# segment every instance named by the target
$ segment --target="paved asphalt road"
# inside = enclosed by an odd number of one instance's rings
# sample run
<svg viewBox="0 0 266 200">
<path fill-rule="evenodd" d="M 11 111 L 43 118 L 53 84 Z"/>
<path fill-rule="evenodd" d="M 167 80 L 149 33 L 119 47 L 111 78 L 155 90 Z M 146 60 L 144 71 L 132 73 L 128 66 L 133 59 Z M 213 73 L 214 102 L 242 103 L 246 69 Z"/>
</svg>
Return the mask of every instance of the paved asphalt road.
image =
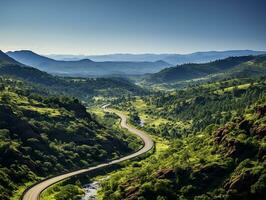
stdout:
<svg viewBox="0 0 266 200">
<path fill-rule="evenodd" d="M 45 180 L 39 183 L 31 188 L 26 192 L 24 194 L 22 198 L 22 200 L 39 200 L 39 197 L 42 191 L 48 187 L 58 182 L 73 176 L 98 169 L 115 164 L 141 155 L 152 149 L 154 145 L 154 143 L 150 137 L 145 133 L 127 124 L 127 117 L 123 114 L 122 113 L 115 110 L 105 108 L 109 105 L 106 105 L 102 107 L 105 111 L 112 112 L 119 116 L 121 119 L 121 127 L 124 128 L 128 129 L 129 132 L 138 136 L 142 139 L 144 144 L 142 148 L 138 151 L 134 153 L 124 157 L 112 161 L 107 163 L 100 164 L 96 166 L 67 173 L 54 177 Z"/>
</svg>

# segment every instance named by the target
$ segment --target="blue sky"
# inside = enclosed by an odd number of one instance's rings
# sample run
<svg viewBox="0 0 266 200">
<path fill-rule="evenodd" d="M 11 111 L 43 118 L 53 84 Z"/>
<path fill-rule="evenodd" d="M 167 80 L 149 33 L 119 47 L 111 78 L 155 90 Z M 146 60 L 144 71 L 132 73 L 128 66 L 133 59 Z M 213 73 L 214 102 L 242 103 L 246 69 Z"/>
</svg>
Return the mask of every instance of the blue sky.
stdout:
<svg viewBox="0 0 266 200">
<path fill-rule="evenodd" d="M 0 0 L 0 50 L 30 49 L 39 53 L 48 54 L 54 53 L 61 54 L 98 54 L 121 53 L 186 53 L 198 51 L 238 49 L 244 49 L 265 50 L 266 38 L 266 1 L 261 0 L 141 0 Z"/>
</svg>

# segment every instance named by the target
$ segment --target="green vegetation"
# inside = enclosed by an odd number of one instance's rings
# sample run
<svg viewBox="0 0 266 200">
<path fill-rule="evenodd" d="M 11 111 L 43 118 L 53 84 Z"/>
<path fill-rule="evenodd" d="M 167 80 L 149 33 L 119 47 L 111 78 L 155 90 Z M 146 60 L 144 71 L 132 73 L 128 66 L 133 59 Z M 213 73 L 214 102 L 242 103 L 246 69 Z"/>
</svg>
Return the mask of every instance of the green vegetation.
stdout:
<svg viewBox="0 0 266 200">
<path fill-rule="evenodd" d="M 122 182 L 125 182 L 137 174 L 138 174 L 140 178 L 143 174 L 144 177 L 143 171 L 145 174 L 149 169 L 150 171 L 153 166 L 162 156 L 168 149 L 169 151 L 169 141 L 154 136 L 153 139 L 156 143 L 156 152 L 147 158 L 139 162 L 134 162 L 125 168 L 124 169 L 113 172 L 112 172 L 106 176 L 111 178 L 109 178 L 100 180 L 102 187 L 97 196 L 98 196 L 99 199 L 123 199 L 120 192 L 117 190 L 123 190 L 123 187 L 120 187 Z M 128 185 L 129 189 L 133 188 L 136 185 Z"/>
<path fill-rule="evenodd" d="M 53 76 L 47 73 L 34 68 L 23 65 L 19 63 L 0 51 L 0 75 L 10 77 L 17 79 L 23 80 L 35 85 L 40 91 L 46 91 L 67 96 L 74 96 L 87 101 L 87 103 L 91 104 L 98 101 L 93 98 L 96 96 L 106 97 L 111 98 L 116 97 L 119 95 L 143 95 L 147 93 L 147 91 L 139 87 L 127 80 L 122 78 L 66 78 Z"/>
<path fill-rule="evenodd" d="M 199 64 L 190 63 L 188 64 L 178 65 L 175 67 L 167 68 L 157 73 L 151 75 L 147 80 L 147 81 L 155 83 L 156 82 L 169 82 L 185 80 L 202 77 L 211 74 L 223 72 L 227 70 L 229 70 L 241 64 L 254 59 L 257 58 L 254 56 L 244 56 L 240 57 L 231 57 L 221 60 L 219 60 L 207 63 Z"/>
<path fill-rule="evenodd" d="M 181 139 L 176 139 L 170 143 L 170 146 L 161 153 L 157 157 L 153 156 L 142 162 L 115 173 L 107 180 L 103 181 L 100 193 L 103 199 L 214 199 L 218 198 L 223 199 L 262 199 L 265 194 L 266 185 L 264 180 L 266 172 L 265 169 L 265 116 L 261 115 L 261 112 L 265 112 L 265 105 L 246 110 L 245 114 L 251 117 L 247 120 L 244 115 L 239 117 L 219 128 L 215 125 L 207 127 L 204 131 L 198 133 Z"/>
<path fill-rule="evenodd" d="M 127 154 L 138 148 L 138 141 L 132 137 L 130 138 L 125 134 L 112 127 L 103 126 L 88 113 L 85 108 L 78 99 L 62 96 L 55 96 L 48 93 L 43 94 L 30 85 L 23 82 L 8 78 L 0 78 L 0 135 L 1 139 L 0 146 L 0 187 L 1 199 L 5 200 L 21 191 L 21 186 L 30 182 L 35 182 L 40 177 L 46 177 L 55 174 L 67 171 L 90 166 L 101 162 L 119 157 L 124 154 Z"/>
<path fill-rule="evenodd" d="M 232 57 L 207 63 L 197 64 L 190 63 L 181 65 L 177 65 L 176 67 L 167 68 L 157 73 L 146 76 L 139 84 L 145 87 L 151 88 L 156 91 L 161 90 L 172 90 L 178 88 L 184 88 L 190 85 L 211 81 L 215 81 L 220 80 L 231 78 L 246 78 L 259 77 L 266 74 L 266 70 L 265 66 L 266 62 L 266 58 L 265 54 L 260 56 L 250 56 Z"/>
<path fill-rule="evenodd" d="M 264 199 L 266 186 L 265 181 L 266 172 L 265 167 L 265 124 L 266 98 L 265 77 L 257 79 L 230 79 L 200 84 L 181 90 L 166 93 L 160 92 L 156 94 L 140 98 L 130 97 L 118 99 L 113 102 L 117 104 L 117 108 L 133 113 L 137 112 L 141 119 L 145 121 L 143 129 L 167 139 L 169 147 L 159 154 L 157 153 L 146 160 L 114 173 L 106 180 L 102 181 L 102 187 L 99 193 L 100 199 L 218 199 Z"/>
<path fill-rule="evenodd" d="M 146 124 L 143 128 L 148 132 L 165 137 L 178 137 L 192 133 L 203 129 L 210 124 L 224 124 L 232 118 L 232 116 L 237 116 L 245 110 L 245 107 L 250 105 L 259 100 L 263 99 L 265 95 L 265 78 L 253 79 L 247 79 L 231 79 L 195 85 L 184 89 L 166 93 L 158 92 L 149 96 L 142 97 L 142 99 L 137 99 L 133 97 L 121 98 L 113 101 L 117 108 L 129 111 L 131 113 L 138 112 L 141 119 Z"/>
<path fill-rule="evenodd" d="M 111 113 L 106 113 L 99 107 L 108 102 L 115 108 L 128 114 L 130 123 L 151 134 L 156 143 L 156 152 L 144 160 L 123 163 L 124 168 L 110 174 L 100 182 L 102 186 L 98 194 L 99 199 L 129 199 L 149 199 L 153 200 L 182 199 L 264 199 L 266 189 L 266 131 L 266 101 L 265 56 L 256 56 L 234 57 L 203 64 L 187 64 L 164 70 L 147 78 L 140 85 L 152 84 L 154 90 L 148 91 L 122 78 L 70 78 L 56 77 L 19 63 L 0 51 L 0 113 L 0 189 L 1 199 L 18 199 L 25 188 L 31 184 L 45 177 L 68 171 L 86 167 L 117 158 L 139 149 L 141 141 L 120 128 L 118 117 Z M 69 179 L 46 189 L 41 198 L 47 200 L 55 200 L 80 199 L 84 192 L 81 187 L 88 177 L 84 176 L 81 180 Z"/>
<path fill-rule="evenodd" d="M 58 183 L 48 188 L 43 192 L 41 194 L 41 199 L 48 200 L 65 200 L 69 199 L 74 200 L 80 200 L 84 194 L 84 190 L 83 192 L 81 182 L 77 181 L 73 184 L 68 182 L 69 181 L 64 181 L 59 183 Z"/>
</svg>

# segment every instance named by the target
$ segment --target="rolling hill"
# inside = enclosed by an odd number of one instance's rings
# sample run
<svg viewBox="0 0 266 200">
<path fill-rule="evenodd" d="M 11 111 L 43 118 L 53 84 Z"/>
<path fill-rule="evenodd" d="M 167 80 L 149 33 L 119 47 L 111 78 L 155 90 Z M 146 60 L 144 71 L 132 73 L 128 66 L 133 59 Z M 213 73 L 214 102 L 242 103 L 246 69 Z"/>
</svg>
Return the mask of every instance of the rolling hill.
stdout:
<svg viewBox="0 0 266 200">
<path fill-rule="evenodd" d="M 239 79 L 235 78 L 205 83 L 192 86 L 173 92 L 162 92 L 143 98 L 138 99 L 134 98 L 119 102 L 118 108 L 136 113 L 145 122 L 142 128 L 149 133 L 159 135 L 165 139 L 158 142 L 155 154 L 139 163 L 135 163 L 124 169 L 108 174 L 108 178 L 100 182 L 101 185 L 99 199 L 146 199 L 157 200 L 176 199 L 227 200 L 245 199 L 260 200 L 265 199 L 266 185 L 266 170 L 265 166 L 266 150 L 265 146 L 266 132 L 266 98 L 265 77 L 259 78 L 247 78 Z"/>
<path fill-rule="evenodd" d="M 146 91 L 125 79 L 119 78 L 81 78 L 77 79 L 56 77 L 45 72 L 39 70 L 32 67 L 29 67 L 19 63 L 2 52 L 0 52 L 0 75 L 5 76 L 9 76 L 29 82 L 37 85 L 44 88 L 67 95 L 75 96 L 82 98 L 88 98 L 99 95 L 99 94 L 109 96 L 116 96 L 119 94 L 145 94 Z"/>
<path fill-rule="evenodd" d="M 208 75 L 220 73 L 226 73 L 226 76 L 241 75 L 242 73 L 242 77 L 245 74 L 250 76 L 252 71 L 252 75 L 262 75 L 265 71 L 266 66 L 265 63 L 266 56 L 243 56 L 239 57 L 230 57 L 222 60 L 218 60 L 211 62 L 207 63 L 197 64 L 192 63 L 190 64 L 178 65 L 175 67 L 167 68 L 157 73 L 149 75 L 146 79 L 147 82 L 154 83 L 167 83 L 179 81 L 187 80 L 204 77 Z"/>
<path fill-rule="evenodd" d="M 236 56 L 240 56 L 257 55 L 266 54 L 266 51 L 241 50 L 230 50 L 226 51 L 214 51 L 198 52 L 187 54 L 176 54 L 172 53 L 160 54 L 145 53 L 147 54 L 128 54 L 130 53 L 123 54 L 119 54 L 97 55 L 88 55 L 90 56 L 82 55 L 58 55 L 54 54 L 46 56 L 57 60 L 67 60 L 72 61 L 70 60 L 90 59 L 96 62 L 112 61 L 116 61 L 139 62 L 143 62 L 145 61 L 150 62 L 154 62 L 160 60 L 162 60 L 173 65 L 189 63 L 202 63 L 207 62 L 214 61 L 218 59 L 223 59 L 229 57 Z"/>
<path fill-rule="evenodd" d="M 241 50 L 230 50 L 228 51 L 213 51 L 201 52 L 197 52 L 189 54 L 181 55 L 170 55 L 161 60 L 163 60 L 169 63 L 176 65 L 176 64 L 195 63 L 204 63 L 214 61 L 220 59 L 224 59 L 228 57 L 245 56 L 255 55 L 259 55 L 266 54 L 266 52 L 264 51 Z"/>
<path fill-rule="evenodd" d="M 103 76 L 117 74 L 135 75 L 139 75 L 147 73 L 154 73 L 159 71 L 164 68 L 171 66 L 164 61 L 146 62 L 131 62 L 113 61 L 99 62 L 95 62 L 89 59 L 85 59 L 73 61 L 61 61 L 48 58 L 44 56 L 39 55 L 31 51 L 23 50 L 21 51 L 7 52 L 7 55 L 20 62 L 26 65 L 31 66 L 49 73 L 65 76 L 74 76 L 78 77 L 95 76 Z"/>
<path fill-rule="evenodd" d="M 134 150 L 135 139 L 110 126 L 106 127 L 95 119 L 91 114 L 86 111 L 86 107 L 76 98 L 52 94 L 46 92 L 41 90 L 37 90 L 31 85 L 23 81 L 12 78 L 0 77 L 0 192 L 1 200 L 11 200 L 15 195 L 17 200 L 25 188 L 41 178 L 72 170 L 83 168 L 115 158 L 122 155 L 130 153 Z"/>
</svg>

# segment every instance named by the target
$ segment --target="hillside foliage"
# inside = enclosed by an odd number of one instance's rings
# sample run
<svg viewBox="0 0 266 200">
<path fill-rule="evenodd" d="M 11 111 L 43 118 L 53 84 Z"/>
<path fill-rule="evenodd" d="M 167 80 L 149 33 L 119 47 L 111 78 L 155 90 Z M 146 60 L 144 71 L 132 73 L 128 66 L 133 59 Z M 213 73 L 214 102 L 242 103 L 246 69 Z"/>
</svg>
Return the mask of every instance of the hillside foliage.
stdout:
<svg viewBox="0 0 266 200">
<path fill-rule="evenodd" d="M 134 147 L 129 147 L 128 143 L 134 143 L 134 138 L 129 137 L 116 129 L 103 126 L 88 113 L 85 108 L 78 99 L 63 96 L 45 95 L 38 93 L 32 86 L 20 81 L 12 79 L 0 78 L 0 146 L 0 186 L 1 200 L 9 199 L 19 186 L 27 183 L 36 181 L 40 177 L 46 177 L 55 174 L 86 167 L 115 158 L 133 151 Z"/>
<path fill-rule="evenodd" d="M 204 84 L 174 92 L 146 97 L 141 100 L 134 98 L 117 100 L 116 103 L 124 109 L 128 108 L 128 112 L 136 114 L 145 121 L 143 127 L 138 127 L 169 140 L 169 147 L 137 165 L 133 164 L 125 169 L 111 174 L 109 179 L 102 181 L 102 187 L 99 193 L 100 199 L 170 199 L 261 199 L 265 197 L 266 182 L 265 159 L 266 111 L 265 78 L 256 79 L 232 79 Z"/>
</svg>

